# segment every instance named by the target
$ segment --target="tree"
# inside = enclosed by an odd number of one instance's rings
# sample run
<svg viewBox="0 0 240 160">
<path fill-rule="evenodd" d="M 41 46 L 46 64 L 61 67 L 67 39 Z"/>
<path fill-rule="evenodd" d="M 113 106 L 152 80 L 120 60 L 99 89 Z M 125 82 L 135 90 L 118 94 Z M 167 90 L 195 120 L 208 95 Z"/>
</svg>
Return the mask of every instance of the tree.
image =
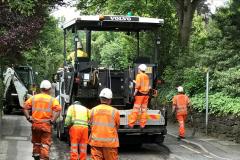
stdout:
<svg viewBox="0 0 240 160">
<path fill-rule="evenodd" d="M 128 66 L 132 64 L 133 60 L 133 57 L 137 55 L 133 53 L 136 53 L 136 41 L 134 41 L 133 37 L 125 35 L 126 34 L 120 33 L 116 33 L 114 34 L 110 34 L 115 38 L 105 44 L 102 48 L 101 46 L 100 54 L 101 58 L 101 63 L 107 66 L 111 66 L 117 69 L 128 68 Z"/>
<path fill-rule="evenodd" d="M 196 58 L 195 66 L 201 66 L 210 68 L 211 72 L 211 78 L 210 82 L 211 86 L 211 92 L 216 93 L 221 92 L 225 94 L 230 96 L 235 97 L 239 96 L 240 90 L 239 79 L 240 67 L 239 63 L 240 59 L 239 52 L 240 42 L 239 44 L 240 32 L 239 30 L 240 26 L 239 19 L 240 13 L 239 9 L 240 1 L 234 0 L 227 7 L 221 8 L 213 15 L 208 24 L 204 26 L 204 22 L 203 18 L 197 17 L 195 18 L 193 28 L 194 28 L 191 40 L 190 50 L 191 54 Z"/>
<path fill-rule="evenodd" d="M 37 80 L 40 82 L 43 79 L 47 79 L 51 80 L 53 74 L 55 74 L 58 67 L 60 67 L 63 63 L 63 33 L 57 25 L 57 20 L 56 20 L 52 17 L 48 17 L 42 30 L 40 30 L 38 37 L 35 42 L 31 48 L 24 52 L 24 60 L 25 60 L 24 64 L 28 64 L 32 66 L 34 70 L 38 72 Z"/>
<path fill-rule="evenodd" d="M 149 52 L 150 52 L 149 48 L 153 48 L 155 44 L 155 36 L 159 36 L 161 40 L 161 44 L 159 47 L 158 63 L 162 72 L 166 66 L 171 64 L 175 64 L 175 60 L 178 53 L 176 52 L 177 48 L 176 44 L 178 40 L 176 35 L 178 34 L 176 26 L 177 24 L 175 7 L 171 1 L 149 0 L 128 0 L 124 1 L 112 0 L 82 0 L 78 3 L 77 8 L 84 14 L 103 14 L 110 15 L 108 14 L 115 15 L 126 15 L 130 10 L 134 16 L 152 17 L 157 18 L 163 18 L 165 22 L 163 26 L 159 30 L 158 35 L 153 35 L 147 34 L 149 35 L 141 38 L 144 42 L 140 45 L 142 49 L 147 49 L 145 50 L 140 50 L 142 56 L 148 56 Z M 151 52 L 154 53 L 154 51 Z M 132 53 L 133 54 L 136 52 Z"/>
<path fill-rule="evenodd" d="M 1 18 L 0 25 L 0 57 L 11 57 L 11 59 L 17 55 L 19 55 L 25 50 L 29 48 L 33 43 L 37 37 L 39 32 L 43 27 L 50 8 L 57 4 L 62 4 L 62 0 L 37 0 L 39 1 L 31 0 L 13 0 L 11 1 L 0 1 L 0 20 Z"/>
<path fill-rule="evenodd" d="M 192 22 L 194 15 L 195 12 L 199 3 L 205 0 L 175 0 L 176 4 L 176 9 L 178 17 L 179 23 L 179 35 L 180 43 L 183 48 L 188 47 L 190 37 L 191 33 L 192 26 Z"/>
</svg>

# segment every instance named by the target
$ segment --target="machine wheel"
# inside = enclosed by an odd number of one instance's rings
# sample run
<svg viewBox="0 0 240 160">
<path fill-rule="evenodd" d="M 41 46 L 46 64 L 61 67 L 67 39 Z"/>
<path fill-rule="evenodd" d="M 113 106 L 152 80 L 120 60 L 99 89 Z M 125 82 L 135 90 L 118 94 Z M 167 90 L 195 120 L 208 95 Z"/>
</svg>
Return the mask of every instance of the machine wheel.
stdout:
<svg viewBox="0 0 240 160">
<path fill-rule="evenodd" d="M 13 106 L 5 106 L 3 110 L 4 114 L 8 114 L 12 113 L 13 108 L 11 107 Z"/>
<path fill-rule="evenodd" d="M 139 149 L 141 148 L 143 144 L 141 143 L 138 143 L 134 144 L 129 145 L 134 148 Z"/>
<path fill-rule="evenodd" d="M 156 136 L 156 143 L 160 145 L 164 142 L 164 140 L 165 136 L 162 134 L 158 134 L 160 135 Z"/>
</svg>

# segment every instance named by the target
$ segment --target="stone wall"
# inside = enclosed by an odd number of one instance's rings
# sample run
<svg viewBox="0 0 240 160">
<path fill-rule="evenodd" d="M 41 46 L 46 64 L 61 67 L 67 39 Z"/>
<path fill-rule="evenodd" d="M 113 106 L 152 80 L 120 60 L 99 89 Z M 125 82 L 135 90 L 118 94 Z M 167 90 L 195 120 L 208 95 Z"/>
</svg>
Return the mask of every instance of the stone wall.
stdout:
<svg viewBox="0 0 240 160">
<path fill-rule="evenodd" d="M 240 143 L 240 117 L 230 115 L 228 116 L 218 116 L 211 114 L 209 114 L 208 119 L 208 135 L 211 136 L 225 140 L 228 140 Z M 201 112 L 193 111 L 194 127 L 195 127 L 197 132 L 200 132 L 205 133 L 206 129 L 205 128 L 205 112 Z M 188 116 L 187 125 L 188 127 L 192 126 L 190 124 L 190 116 Z M 169 118 L 169 121 L 174 121 L 174 119 L 173 118 Z M 169 106 L 169 113 L 168 115 L 170 116 L 171 111 Z"/>
<path fill-rule="evenodd" d="M 2 114 L 3 105 L 2 101 L 3 97 L 4 88 L 2 79 L 1 78 L 0 76 L 0 129 L 1 131 L 2 118 L 3 112 Z M 1 71 L 0 73 L 1 75 Z"/>
<path fill-rule="evenodd" d="M 240 143 L 240 117 L 232 116 L 233 115 L 225 116 L 218 116 L 211 114 L 208 117 L 208 134 L 211 136 L 219 138 L 225 140 L 225 139 L 239 143 Z M 195 121 L 194 123 L 196 127 L 197 131 L 201 131 L 205 132 L 205 113 L 194 112 L 193 116 Z"/>
</svg>

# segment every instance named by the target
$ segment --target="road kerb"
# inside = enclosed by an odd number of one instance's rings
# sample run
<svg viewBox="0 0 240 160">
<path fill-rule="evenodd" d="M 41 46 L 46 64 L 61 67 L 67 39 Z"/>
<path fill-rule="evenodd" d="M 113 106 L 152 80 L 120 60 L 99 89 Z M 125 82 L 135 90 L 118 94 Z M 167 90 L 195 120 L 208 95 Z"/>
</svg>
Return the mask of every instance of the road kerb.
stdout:
<svg viewBox="0 0 240 160">
<path fill-rule="evenodd" d="M 204 147 L 200 144 L 186 139 L 182 139 L 180 140 L 186 143 L 194 146 L 197 147 L 203 151 L 207 153 L 209 153 L 209 151 Z M 174 134 L 170 133 L 166 133 L 169 135 L 173 137 L 178 138 L 178 136 Z"/>
<path fill-rule="evenodd" d="M 196 142 L 194 142 L 190 140 L 185 139 L 181 139 L 181 141 L 182 141 L 193 146 L 197 147 L 203 151 L 204 152 L 212 156 L 222 160 L 232 160 L 228 158 L 225 158 L 218 156 L 217 155 L 213 153 L 208 151 L 207 149 L 200 144 Z M 169 135 L 173 137 L 178 138 L 178 136 L 174 134 L 170 133 L 166 133 Z"/>
</svg>

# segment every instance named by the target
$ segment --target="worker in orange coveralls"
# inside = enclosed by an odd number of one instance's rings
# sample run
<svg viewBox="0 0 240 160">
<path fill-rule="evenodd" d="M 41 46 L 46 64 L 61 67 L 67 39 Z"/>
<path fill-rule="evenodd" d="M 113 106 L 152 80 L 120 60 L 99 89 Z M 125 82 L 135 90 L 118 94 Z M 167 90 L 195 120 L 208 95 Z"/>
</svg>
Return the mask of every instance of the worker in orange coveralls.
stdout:
<svg viewBox="0 0 240 160">
<path fill-rule="evenodd" d="M 87 153 L 88 133 L 88 128 L 89 114 L 89 110 L 78 101 L 76 101 L 68 108 L 66 117 L 65 122 L 65 126 L 68 127 L 69 127 L 69 131 L 71 146 L 70 156 L 70 160 L 86 160 L 87 158 Z"/>
<path fill-rule="evenodd" d="M 25 115 L 27 120 L 31 123 L 32 123 L 32 133 L 33 153 L 32 157 L 33 156 L 35 160 L 49 160 L 49 152 L 52 141 L 52 124 L 54 124 L 59 116 L 60 115 L 61 107 L 57 99 L 50 96 L 51 84 L 48 80 L 43 80 L 40 85 L 41 93 L 35 95 L 31 97 L 25 102 L 23 111 Z M 31 111 L 31 117 L 30 114 L 30 109 Z"/>
<path fill-rule="evenodd" d="M 184 91 L 182 86 L 180 86 L 176 89 L 178 90 L 178 94 L 173 97 L 172 104 L 172 113 L 175 113 L 176 110 L 176 118 L 179 124 L 179 135 L 178 139 L 184 139 L 185 137 L 185 121 L 187 117 L 187 111 L 188 106 L 191 106 L 189 97 L 188 96 L 184 94 Z"/>
<path fill-rule="evenodd" d="M 145 64 L 141 64 L 138 68 L 138 73 L 136 77 L 135 84 L 134 99 L 135 99 L 133 109 L 128 122 L 128 126 L 131 128 L 133 128 L 137 120 L 140 111 L 140 128 L 144 128 L 146 124 L 147 120 L 147 110 L 149 98 L 149 88 L 150 90 L 149 82 L 149 78 L 147 74 L 144 72 L 147 70 L 147 66 Z"/>
<path fill-rule="evenodd" d="M 118 151 L 119 143 L 118 134 L 118 130 L 120 123 L 120 116 L 119 111 L 111 106 L 112 95 L 112 91 L 108 88 L 104 88 L 100 93 L 99 95 L 101 103 L 101 104 L 97 106 L 92 109 L 90 115 L 91 133 L 89 137 L 89 144 L 91 147 L 91 156 L 92 160 L 118 160 Z"/>
</svg>

